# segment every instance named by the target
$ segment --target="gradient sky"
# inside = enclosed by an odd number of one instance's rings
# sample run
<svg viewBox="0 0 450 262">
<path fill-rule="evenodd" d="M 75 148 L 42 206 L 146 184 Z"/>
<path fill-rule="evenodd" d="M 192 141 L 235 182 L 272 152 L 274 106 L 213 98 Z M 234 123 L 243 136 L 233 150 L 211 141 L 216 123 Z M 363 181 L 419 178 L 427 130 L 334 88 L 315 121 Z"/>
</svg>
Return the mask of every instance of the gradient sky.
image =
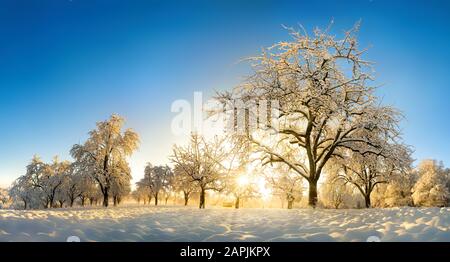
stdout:
<svg viewBox="0 0 450 262">
<path fill-rule="evenodd" d="M 362 46 L 372 46 L 366 57 L 376 63 L 377 83 L 383 84 L 380 94 L 384 102 L 392 104 L 404 112 L 406 119 L 402 124 L 405 142 L 415 147 L 415 159 L 435 158 L 450 166 L 450 104 L 450 6 L 449 1 L 394 1 L 365 0 L 357 1 L 259 1 L 164 1 L 66 0 L 40 1 L 2 0 L 0 7 L 0 185 L 6 185 L 25 172 L 25 167 L 34 154 L 39 154 L 48 162 L 55 154 L 70 160 L 68 152 L 73 144 L 83 142 L 97 121 L 106 119 L 112 113 L 117 113 L 127 118 L 127 126 L 135 129 L 141 136 L 141 147 L 131 160 L 134 181 L 142 176 L 144 166 L 147 161 L 157 164 L 167 164 L 172 145 L 178 139 L 170 134 L 170 123 L 174 114 L 170 112 L 171 103 L 178 98 L 192 100 L 194 90 L 212 94 L 213 90 L 229 88 L 238 83 L 249 67 L 235 63 L 241 58 L 256 54 L 263 48 L 289 37 L 281 25 L 295 26 L 300 23 L 310 30 L 316 26 L 325 27 L 333 17 L 335 22 L 333 32 L 339 33 L 361 19 L 360 41 Z"/>
</svg>

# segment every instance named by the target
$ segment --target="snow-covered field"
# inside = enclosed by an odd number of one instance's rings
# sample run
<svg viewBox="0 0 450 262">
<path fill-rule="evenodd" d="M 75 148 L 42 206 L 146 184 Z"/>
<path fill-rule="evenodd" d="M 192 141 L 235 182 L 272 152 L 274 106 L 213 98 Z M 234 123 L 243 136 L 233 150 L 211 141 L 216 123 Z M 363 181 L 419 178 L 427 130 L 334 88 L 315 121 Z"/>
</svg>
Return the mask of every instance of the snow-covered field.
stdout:
<svg viewBox="0 0 450 262">
<path fill-rule="evenodd" d="M 105 209 L 101 208 L 39 211 L 0 210 L 0 241 L 65 241 L 70 236 L 77 236 L 83 241 L 366 241 L 369 236 L 377 236 L 383 241 L 450 241 L 450 208 L 408 208 L 353 210 L 323 210 L 301 209 L 288 210 L 280 209 L 231 209 L 211 208 L 204 210 L 181 207 L 144 207 L 131 206 Z"/>
</svg>

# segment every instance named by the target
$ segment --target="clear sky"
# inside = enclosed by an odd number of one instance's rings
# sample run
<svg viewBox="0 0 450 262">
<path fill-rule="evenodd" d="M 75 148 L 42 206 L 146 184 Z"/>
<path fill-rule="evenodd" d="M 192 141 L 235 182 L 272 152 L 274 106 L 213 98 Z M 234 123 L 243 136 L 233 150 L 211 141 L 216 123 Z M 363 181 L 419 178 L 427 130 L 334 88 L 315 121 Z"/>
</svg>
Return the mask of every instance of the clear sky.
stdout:
<svg viewBox="0 0 450 262">
<path fill-rule="evenodd" d="M 170 123 L 174 114 L 170 112 L 171 103 L 177 99 L 192 99 L 194 90 L 212 94 L 213 90 L 229 88 L 238 82 L 248 67 L 235 64 L 241 58 L 256 54 L 263 48 L 289 37 L 281 25 L 295 26 L 300 23 L 310 30 L 316 26 L 324 27 L 334 18 L 334 32 L 339 33 L 361 19 L 360 39 L 362 46 L 372 46 L 366 58 L 376 62 L 377 83 L 383 84 L 380 94 L 384 102 L 393 104 L 404 112 L 406 119 L 402 124 L 405 141 L 415 148 L 415 159 L 435 158 L 450 166 L 450 104 L 450 6 L 449 1 L 382 1 L 376 0 L 342 1 L 184 1 L 46 0 L 2 0 L 0 7 L 0 185 L 6 185 L 25 172 L 25 167 L 34 154 L 39 154 L 48 162 L 55 154 L 70 160 L 68 152 L 73 144 L 83 142 L 97 121 L 106 119 L 112 113 L 117 113 L 127 118 L 127 126 L 135 129 L 141 136 L 141 147 L 131 160 L 134 181 L 142 176 L 144 166 L 147 161 L 157 164 L 167 163 L 172 144 L 177 140 L 170 134 Z"/>
</svg>

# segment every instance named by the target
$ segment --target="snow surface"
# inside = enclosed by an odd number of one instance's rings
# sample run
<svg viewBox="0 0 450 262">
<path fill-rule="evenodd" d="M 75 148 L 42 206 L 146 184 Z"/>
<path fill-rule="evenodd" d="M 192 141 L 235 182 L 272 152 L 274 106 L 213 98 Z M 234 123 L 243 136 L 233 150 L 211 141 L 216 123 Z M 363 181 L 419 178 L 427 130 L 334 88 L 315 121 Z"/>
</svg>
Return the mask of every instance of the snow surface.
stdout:
<svg viewBox="0 0 450 262">
<path fill-rule="evenodd" d="M 372 236 L 377 236 L 383 241 L 441 241 L 450 242 L 450 208 L 405 208 L 348 210 L 296 209 L 292 210 L 276 209 L 241 209 L 209 208 L 203 211 L 192 207 L 167 207 L 130 206 L 104 209 L 105 208 L 68 209 L 45 211 L 0 210 L 0 241 L 65 241 L 70 236 L 77 236 L 83 241 L 258 241 L 365 241 Z"/>
</svg>

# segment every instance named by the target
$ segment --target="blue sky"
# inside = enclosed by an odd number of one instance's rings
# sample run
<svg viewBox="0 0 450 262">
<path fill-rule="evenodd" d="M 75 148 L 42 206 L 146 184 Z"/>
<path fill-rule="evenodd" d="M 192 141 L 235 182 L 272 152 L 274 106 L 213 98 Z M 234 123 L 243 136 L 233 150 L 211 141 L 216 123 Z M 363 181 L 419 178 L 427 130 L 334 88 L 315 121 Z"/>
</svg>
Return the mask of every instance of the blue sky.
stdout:
<svg viewBox="0 0 450 262">
<path fill-rule="evenodd" d="M 450 5 L 448 1 L 383 1 L 376 0 L 346 1 L 255 1 L 167 1 L 63 0 L 33 1 L 3 0 L 0 6 L 0 185 L 6 185 L 25 172 L 25 166 L 35 153 L 47 160 L 56 155 L 69 159 L 68 151 L 73 144 L 84 141 L 87 132 L 95 127 L 95 122 L 106 118 L 112 113 L 118 113 L 127 118 L 127 126 L 135 129 L 141 136 L 141 148 L 132 159 L 132 169 L 135 180 L 141 176 L 145 162 L 166 163 L 172 145 L 177 139 L 170 134 L 170 121 L 174 115 L 170 111 L 170 104 L 177 99 L 192 99 L 194 90 L 210 94 L 216 89 L 229 88 L 236 84 L 245 73 L 247 66 L 235 63 L 241 58 L 256 54 L 263 48 L 289 37 L 281 25 L 295 26 L 300 23 L 310 30 L 316 26 L 325 27 L 333 17 L 335 23 L 333 31 L 339 33 L 361 19 L 360 39 L 362 46 L 372 46 L 366 58 L 376 62 L 377 83 L 383 84 L 380 94 L 384 102 L 393 104 L 404 112 L 406 119 L 402 124 L 405 141 L 416 149 L 415 159 L 435 158 L 450 166 L 449 118 L 450 76 Z"/>
</svg>

